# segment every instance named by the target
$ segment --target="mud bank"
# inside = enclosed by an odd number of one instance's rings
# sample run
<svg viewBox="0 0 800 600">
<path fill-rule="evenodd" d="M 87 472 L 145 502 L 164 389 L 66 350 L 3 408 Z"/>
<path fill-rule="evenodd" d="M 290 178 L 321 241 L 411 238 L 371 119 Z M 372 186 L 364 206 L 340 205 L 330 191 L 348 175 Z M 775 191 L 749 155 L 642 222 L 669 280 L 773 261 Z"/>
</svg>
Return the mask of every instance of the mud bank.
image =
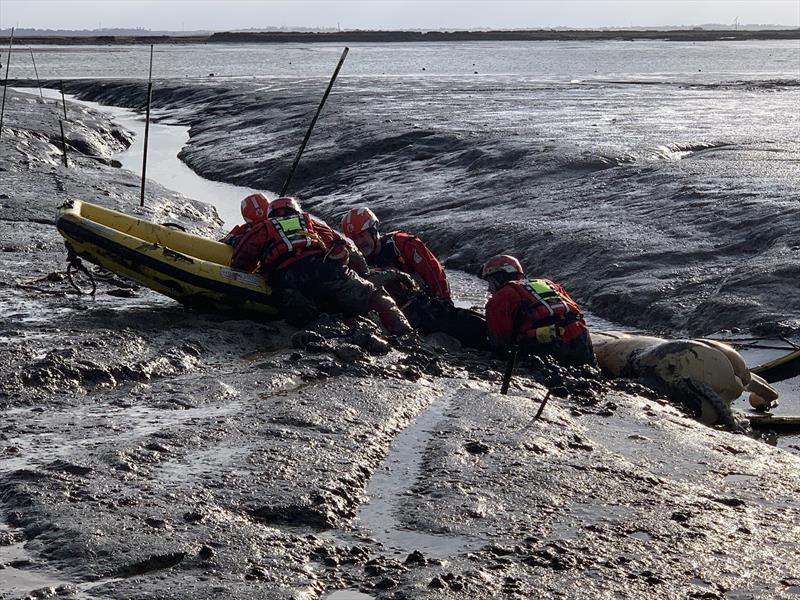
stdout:
<svg viewBox="0 0 800 600">
<path fill-rule="evenodd" d="M 798 89 L 794 81 L 709 82 L 644 81 L 548 83 L 502 78 L 427 80 L 359 78 L 340 80 L 296 175 L 294 189 L 315 211 L 335 221 L 352 205 L 370 204 L 390 227 L 405 227 L 422 235 L 450 266 L 475 272 L 484 259 L 498 251 L 518 254 L 532 272 L 561 280 L 595 313 L 610 320 L 651 330 L 707 334 L 724 329 L 751 328 L 759 334 L 796 334 L 800 309 L 795 283 L 798 269 L 796 230 L 799 147 L 790 132 L 797 122 Z M 271 80 L 241 83 L 163 81 L 156 86 L 153 102 L 190 127 L 190 140 L 180 157 L 202 176 L 259 189 L 279 189 L 324 82 L 318 79 Z M 130 107 L 142 106 L 145 86 L 135 81 L 71 81 L 66 88 L 81 98 Z"/>
<path fill-rule="evenodd" d="M 59 149 L 49 137 L 51 107 L 29 96 L 12 95 L 0 152 L 2 252 L 0 265 L 0 523 L 0 597 L 125 598 L 320 598 L 335 590 L 358 590 L 374 598 L 500 598 L 617 596 L 681 598 L 781 597 L 800 591 L 796 543 L 800 462 L 797 456 L 749 438 L 704 428 L 634 383 L 609 382 L 593 369 L 570 371 L 549 366 L 521 370 L 509 397 L 496 394 L 503 365 L 475 352 L 444 353 L 436 339 L 400 351 L 370 343 L 373 327 L 361 321 L 354 332 L 335 320 L 324 319 L 300 335 L 282 324 L 224 320 L 195 313 L 114 277 L 101 277 L 95 300 L 71 293 L 59 273 L 66 255 L 51 218 L 62 198 L 73 196 L 132 212 L 138 211 L 138 180 L 127 172 L 86 157 L 74 157 L 69 170 L 60 165 Z M 213 235 L 219 223 L 213 209 L 153 186 L 144 213 L 151 219 L 178 221 L 197 232 Z M 70 135 L 96 139 L 96 149 L 126 136 L 95 112 L 69 107 L 76 115 Z M 386 522 L 365 513 L 366 494 L 380 495 Z M 554 392 L 541 420 L 532 420 L 546 387 Z M 373 474 L 388 469 L 412 474 L 385 484 Z M 410 426 L 412 442 L 392 446 L 399 433 Z M 419 543 L 439 536 L 442 544 Z"/>
</svg>

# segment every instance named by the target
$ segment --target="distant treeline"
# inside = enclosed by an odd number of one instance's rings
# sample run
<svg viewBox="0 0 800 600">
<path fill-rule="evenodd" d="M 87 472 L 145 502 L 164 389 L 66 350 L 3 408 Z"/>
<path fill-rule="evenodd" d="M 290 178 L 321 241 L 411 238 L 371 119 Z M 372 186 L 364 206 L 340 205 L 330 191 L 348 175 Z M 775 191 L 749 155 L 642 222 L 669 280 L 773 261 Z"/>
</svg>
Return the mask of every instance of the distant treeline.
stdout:
<svg viewBox="0 0 800 600">
<path fill-rule="evenodd" d="M 598 30 L 594 31 L 584 30 L 455 31 L 451 32 L 439 31 L 420 32 L 412 31 L 349 31 L 322 33 L 269 32 L 218 32 L 209 36 L 209 42 L 272 43 L 299 42 L 415 42 L 480 41 L 549 41 L 572 40 L 620 40 L 653 39 L 685 41 L 769 39 L 800 39 L 800 28 L 792 30 L 739 31 L 717 31 L 694 29 L 668 31 L 646 30 Z"/>
<path fill-rule="evenodd" d="M 800 39 L 800 29 L 754 30 L 707 30 L 700 28 L 678 30 L 556 30 L 435 31 L 422 32 L 412 31 L 375 31 L 297 32 L 272 31 L 266 32 L 218 32 L 210 35 L 182 36 L 155 35 L 151 36 L 67 36 L 25 37 L 17 38 L 20 44 L 63 44 L 67 45 L 144 44 L 250 43 L 316 43 L 324 42 L 341 43 L 442 42 L 489 41 L 650 40 L 682 41 L 761 40 Z"/>
</svg>

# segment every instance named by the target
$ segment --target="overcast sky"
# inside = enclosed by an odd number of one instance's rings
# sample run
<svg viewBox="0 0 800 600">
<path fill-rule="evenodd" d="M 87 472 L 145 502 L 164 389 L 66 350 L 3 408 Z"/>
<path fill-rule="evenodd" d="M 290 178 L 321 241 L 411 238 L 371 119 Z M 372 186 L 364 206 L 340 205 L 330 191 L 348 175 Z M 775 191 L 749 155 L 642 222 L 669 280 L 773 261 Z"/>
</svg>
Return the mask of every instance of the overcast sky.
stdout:
<svg viewBox="0 0 800 600">
<path fill-rule="evenodd" d="M 740 24 L 770 24 L 800 26 L 800 0 L 344 0 L 0 0 L 0 28 L 13 26 L 58 29 L 130 28 L 135 27 L 171 30 L 214 30 L 274 26 L 335 27 L 339 24 L 343 29 L 464 28 L 528 28 L 562 26 L 575 27 L 693 25 L 708 23 L 732 24 L 737 17 Z"/>
</svg>

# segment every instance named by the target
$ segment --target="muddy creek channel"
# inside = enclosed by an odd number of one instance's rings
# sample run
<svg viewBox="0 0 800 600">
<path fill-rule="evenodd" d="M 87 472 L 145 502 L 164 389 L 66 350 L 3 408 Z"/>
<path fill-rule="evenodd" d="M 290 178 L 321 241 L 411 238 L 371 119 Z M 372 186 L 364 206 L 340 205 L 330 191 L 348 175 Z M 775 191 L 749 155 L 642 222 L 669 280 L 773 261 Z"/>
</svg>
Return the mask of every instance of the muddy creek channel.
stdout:
<svg viewBox="0 0 800 600">
<path fill-rule="evenodd" d="M 388 455 L 368 484 L 366 491 L 367 500 L 359 511 L 356 529 L 378 540 L 388 554 L 401 561 L 415 549 L 430 557 L 444 559 L 483 546 L 486 540 L 454 535 L 433 534 L 409 530 L 397 518 L 399 500 L 412 489 L 419 475 L 421 457 L 431 438 L 439 432 L 438 424 L 445 419 L 455 392 L 448 392 L 436 397 L 392 442 Z M 148 179 L 187 196 L 214 205 L 228 228 L 240 222 L 239 205 L 242 198 L 256 190 L 209 180 L 195 173 L 178 158 L 178 154 L 188 140 L 188 127 L 170 123 L 169 112 L 153 113 L 149 134 L 148 163 Z M 69 101 L 109 113 L 116 123 L 135 134 L 134 142 L 128 149 L 114 156 L 125 168 L 141 176 L 144 139 L 144 117 L 135 111 L 81 100 L 67 94 Z M 457 306 L 482 309 L 487 297 L 485 282 L 462 271 L 448 270 Z M 340 591 L 327 596 L 332 600 L 345 600 L 372 597 L 353 591 Z M 592 326 L 603 329 L 625 329 L 589 314 Z M 42 90 L 46 97 L 59 100 L 61 94 L 56 90 Z M 36 89 L 26 88 L 18 90 L 33 94 Z M 270 197 L 276 196 L 273 192 L 261 190 Z"/>
<path fill-rule="evenodd" d="M 256 190 L 226 183 L 209 180 L 197 174 L 177 157 L 189 138 L 188 127 L 171 123 L 169 111 L 155 111 L 150 129 L 148 157 L 148 179 L 191 198 L 213 205 L 228 228 L 242 221 L 238 208 L 242 198 Z M 144 138 L 144 118 L 142 114 L 128 109 L 79 100 L 73 96 L 67 95 L 68 100 L 109 113 L 118 124 L 135 134 L 134 142 L 128 149 L 116 155 L 123 167 L 141 176 Z M 482 310 L 487 298 L 485 283 L 471 275 L 461 271 L 447 270 L 457 306 Z M 792 348 L 784 340 L 765 339 L 754 343 L 752 349 L 745 346 L 739 349 L 749 367 L 756 366 L 790 352 Z M 800 414 L 800 377 L 773 384 L 781 394 L 781 402 L 774 414 Z M 377 531 L 383 526 L 382 520 L 388 517 L 385 508 L 371 508 L 369 503 L 360 517 Z M 593 329 L 636 332 L 630 328 L 601 318 L 588 312 L 585 317 Z M 417 438 L 430 418 L 421 414 L 415 423 L 416 428 L 403 443 L 397 442 L 398 446 L 404 447 L 412 437 Z M 800 434 L 781 436 L 781 446 L 800 446 Z M 381 482 L 372 484 L 370 498 L 385 497 L 376 486 L 397 484 L 379 478 Z M 733 406 L 747 412 L 750 408 L 745 393 Z M 56 90 L 43 89 L 45 97 L 60 99 L 60 93 Z M 443 400 L 438 400 L 427 410 L 433 413 L 440 412 Z M 34 88 L 28 88 L 20 91 L 39 93 Z M 271 198 L 275 192 L 260 190 Z M 396 530 L 395 534 L 405 535 L 404 531 Z M 395 539 L 394 534 L 390 535 L 384 530 L 388 537 Z M 433 540 L 434 547 L 440 542 Z M 401 456 L 404 451 L 396 449 Z M 391 460 L 399 461 L 395 455 Z"/>
</svg>

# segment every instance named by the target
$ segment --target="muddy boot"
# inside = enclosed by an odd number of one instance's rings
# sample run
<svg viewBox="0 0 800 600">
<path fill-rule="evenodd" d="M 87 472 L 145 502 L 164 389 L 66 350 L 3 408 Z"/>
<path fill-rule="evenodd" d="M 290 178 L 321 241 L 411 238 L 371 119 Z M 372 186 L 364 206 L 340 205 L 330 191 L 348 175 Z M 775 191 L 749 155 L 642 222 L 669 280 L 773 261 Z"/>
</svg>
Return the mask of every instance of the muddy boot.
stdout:
<svg viewBox="0 0 800 600">
<path fill-rule="evenodd" d="M 393 335 L 401 335 L 409 333 L 413 331 L 407 320 L 394 301 L 381 290 L 377 290 L 370 296 L 370 301 L 369 308 L 376 311 L 384 327 Z"/>
<path fill-rule="evenodd" d="M 353 343 L 375 354 L 384 354 L 390 351 L 391 347 L 387 341 L 381 337 L 383 333 L 378 325 L 368 319 L 361 317 L 353 320 L 351 331 L 351 338 Z"/>
</svg>

